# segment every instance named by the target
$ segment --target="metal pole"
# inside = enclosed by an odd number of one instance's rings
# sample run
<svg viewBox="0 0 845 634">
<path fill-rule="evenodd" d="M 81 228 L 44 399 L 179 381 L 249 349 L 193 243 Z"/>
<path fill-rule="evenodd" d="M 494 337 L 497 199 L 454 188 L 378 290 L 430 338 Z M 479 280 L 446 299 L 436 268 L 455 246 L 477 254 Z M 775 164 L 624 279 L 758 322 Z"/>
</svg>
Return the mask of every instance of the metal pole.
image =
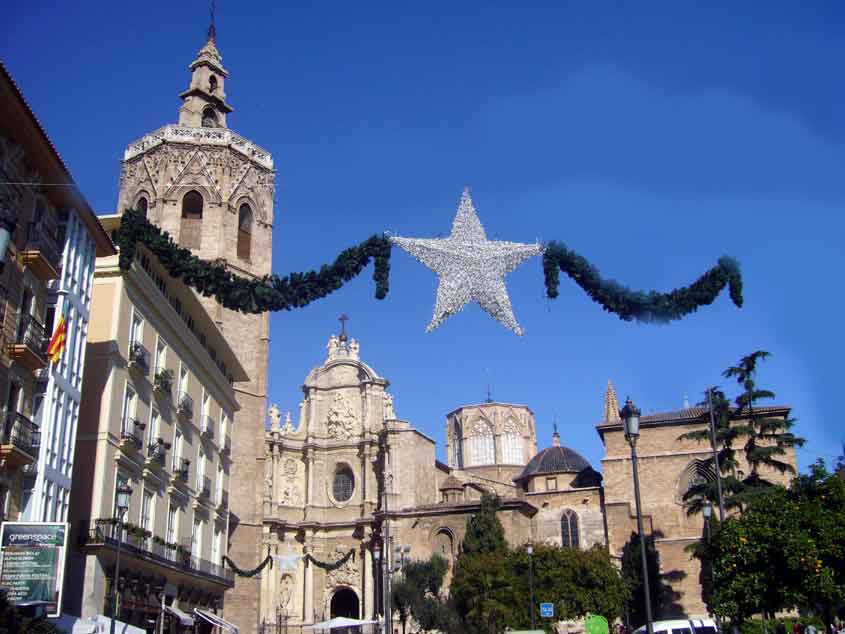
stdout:
<svg viewBox="0 0 845 634">
<path fill-rule="evenodd" d="M 725 510 L 723 498 L 722 481 L 717 448 L 712 393 L 712 386 L 707 393 L 707 397 L 709 413 L 710 431 L 711 444 L 713 455 L 717 486 L 720 523 L 725 521 Z"/>
<path fill-rule="evenodd" d="M 649 582 L 645 535 L 643 528 L 637 456 L 636 451 L 636 437 L 631 437 L 629 441 L 631 448 L 632 461 L 637 518 L 638 532 L 640 537 L 643 580 L 648 634 L 653 634 L 653 622 Z"/>
<path fill-rule="evenodd" d="M 530 595 L 530 601 L 531 629 L 534 630 L 535 628 L 535 602 L 534 598 L 533 577 L 533 554 L 529 552 L 529 573 Z"/>
<path fill-rule="evenodd" d="M 125 511 L 121 510 L 119 514 L 118 531 L 118 539 L 116 555 L 113 595 L 113 608 L 112 613 L 113 619 L 118 620 L 118 588 L 119 578 L 120 560 L 122 537 L 122 524 Z"/>
<path fill-rule="evenodd" d="M 161 609 L 159 630 L 159 634 L 164 634 L 165 603 L 166 595 L 164 588 L 162 588 L 161 603 Z"/>
</svg>

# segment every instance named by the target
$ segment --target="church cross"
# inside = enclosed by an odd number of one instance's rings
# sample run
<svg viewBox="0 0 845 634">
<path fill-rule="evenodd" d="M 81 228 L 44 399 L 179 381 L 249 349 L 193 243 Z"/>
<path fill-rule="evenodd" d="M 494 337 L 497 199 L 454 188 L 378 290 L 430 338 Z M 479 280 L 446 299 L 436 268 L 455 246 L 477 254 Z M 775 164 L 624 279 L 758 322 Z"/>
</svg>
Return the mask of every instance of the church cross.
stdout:
<svg viewBox="0 0 845 634">
<path fill-rule="evenodd" d="M 341 322 L 342 330 L 340 336 L 340 341 L 346 341 L 347 337 L 346 328 L 346 323 L 350 318 L 344 313 L 337 319 Z"/>
</svg>

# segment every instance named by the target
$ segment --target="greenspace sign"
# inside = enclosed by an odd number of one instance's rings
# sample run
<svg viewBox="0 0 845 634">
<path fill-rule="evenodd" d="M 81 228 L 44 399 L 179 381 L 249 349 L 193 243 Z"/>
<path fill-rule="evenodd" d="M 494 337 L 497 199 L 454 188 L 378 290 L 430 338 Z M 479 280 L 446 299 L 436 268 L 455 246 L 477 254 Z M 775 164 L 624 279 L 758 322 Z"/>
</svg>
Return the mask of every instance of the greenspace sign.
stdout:
<svg viewBox="0 0 845 634">
<path fill-rule="evenodd" d="M 0 586 L 6 589 L 9 602 L 15 604 L 35 602 L 45 602 L 49 616 L 54 617 L 60 616 L 61 608 L 62 585 L 68 533 L 68 525 L 64 523 L 43 523 L 5 522 L 0 529 L 0 556 L 2 560 L 0 567 Z"/>
</svg>

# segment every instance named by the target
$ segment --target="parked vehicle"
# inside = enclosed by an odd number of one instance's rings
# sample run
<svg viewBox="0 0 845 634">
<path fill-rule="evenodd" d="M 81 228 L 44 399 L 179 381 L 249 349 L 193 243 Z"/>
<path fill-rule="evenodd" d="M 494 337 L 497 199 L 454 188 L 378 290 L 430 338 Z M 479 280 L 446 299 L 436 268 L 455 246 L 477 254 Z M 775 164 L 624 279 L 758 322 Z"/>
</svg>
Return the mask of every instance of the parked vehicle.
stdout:
<svg viewBox="0 0 845 634">
<path fill-rule="evenodd" d="M 652 626 L 654 634 L 718 634 L 718 629 L 716 623 L 711 619 L 678 619 L 676 620 L 671 620 L 653 621 Z M 645 625 L 635 630 L 634 634 L 647 634 L 647 628 Z"/>
</svg>

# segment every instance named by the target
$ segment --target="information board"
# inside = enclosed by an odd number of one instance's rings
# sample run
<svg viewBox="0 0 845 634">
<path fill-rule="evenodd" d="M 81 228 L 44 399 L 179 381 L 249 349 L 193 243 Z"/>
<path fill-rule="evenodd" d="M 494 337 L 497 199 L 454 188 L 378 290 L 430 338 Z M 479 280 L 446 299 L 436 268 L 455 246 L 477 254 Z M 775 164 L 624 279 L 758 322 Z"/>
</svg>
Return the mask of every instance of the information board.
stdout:
<svg viewBox="0 0 845 634">
<path fill-rule="evenodd" d="M 554 618 L 554 604 L 550 602 L 540 603 L 540 616 L 543 618 Z"/>
<path fill-rule="evenodd" d="M 64 523 L 46 523 L 4 522 L 0 528 L 0 586 L 6 589 L 9 602 L 15 604 L 37 601 L 46 601 L 48 616 L 57 618 L 61 612 L 62 587 L 68 532 L 68 525 Z"/>
</svg>

